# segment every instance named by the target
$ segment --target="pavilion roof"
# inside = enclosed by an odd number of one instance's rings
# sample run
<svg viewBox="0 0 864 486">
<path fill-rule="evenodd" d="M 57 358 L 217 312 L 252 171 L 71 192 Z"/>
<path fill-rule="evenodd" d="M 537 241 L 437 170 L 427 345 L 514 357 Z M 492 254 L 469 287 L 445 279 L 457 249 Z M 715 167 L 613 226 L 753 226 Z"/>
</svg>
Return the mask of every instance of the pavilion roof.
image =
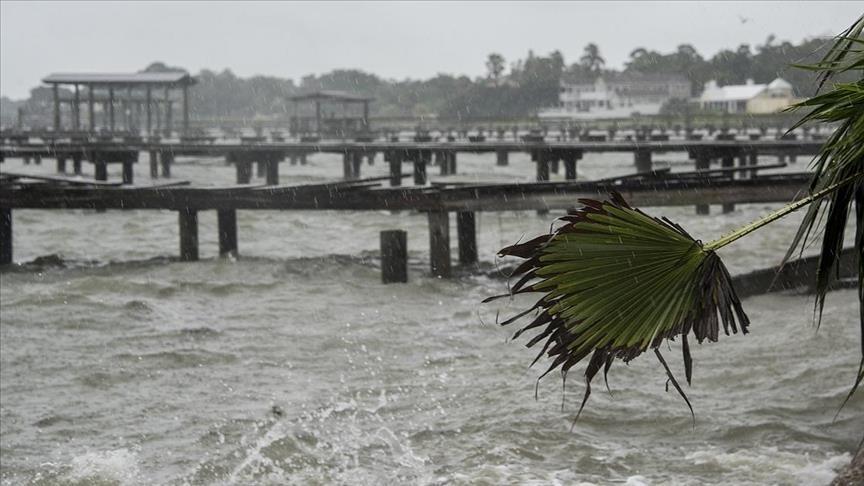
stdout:
<svg viewBox="0 0 864 486">
<path fill-rule="evenodd" d="M 358 94 L 335 90 L 321 90 L 312 92 L 290 96 L 288 98 L 289 100 L 296 101 L 330 101 L 353 102 L 360 102 L 373 101 L 375 98 L 363 96 Z"/>
<path fill-rule="evenodd" d="M 129 87 L 155 85 L 169 87 L 195 84 L 195 79 L 186 72 L 176 71 L 172 72 L 113 73 L 54 73 L 47 76 L 42 81 L 48 84 L 81 84 L 97 86 Z"/>
</svg>

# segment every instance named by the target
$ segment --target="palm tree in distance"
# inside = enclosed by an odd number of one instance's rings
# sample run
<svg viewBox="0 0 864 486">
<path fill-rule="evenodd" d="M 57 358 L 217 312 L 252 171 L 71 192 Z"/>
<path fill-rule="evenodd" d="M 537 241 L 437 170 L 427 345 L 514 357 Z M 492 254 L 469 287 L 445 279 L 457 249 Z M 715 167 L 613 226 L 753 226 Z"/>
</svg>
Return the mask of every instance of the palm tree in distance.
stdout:
<svg viewBox="0 0 864 486">
<path fill-rule="evenodd" d="M 718 250 L 796 210 L 806 207 L 807 211 L 784 261 L 821 231 L 822 245 L 816 281 L 816 321 L 819 325 L 826 294 L 838 267 L 844 233 L 854 200 L 857 224 L 854 246 L 858 257 L 858 292 L 861 311 L 860 322 L 862 337 L 861 359 L 854 383 L 842 406 L 850 399 L 864 378 L 864 75 L 864 16 L 838 36 L 820 63 L 806 67 L 819 73 L 818 94 L 824 87 L 831 88 L 793 107 L 810 110 L 791 130 L 809 122 L 835 123 L 838 127 L 813 161 L 814 172 L 808 196 L 706 244 L 691 237 L 684 228 L 665 218 L 656 218 L 628 205 L 621 196 L 613 193 L 609 201 L 580 200 L 584 207 L 569 212 L 554 231 L 500 250 L 499 255 L 524 259 L 511 276 L 519 279 L 507 294 L 490 299 L 535 292 L 544 294 L 534 305 L 501 324 L 512 324 L 533 313 L 531 320 L 515 333 L 514 338 L 529 330 L 539 330 L 527 346 L 543 345 L 534 362 L 545 355 L 552 361 L 543 376 L 559 368 L 564 378 L 573 366 L 587 360 L 585 372 L 586 387 L 577 418 L 591 394 L 591 382 L 601 369 L 607 374 L 616 358 L 627 362 L 651 350 L 664 368 L 670 382 L 689 405 L 689 401 L 658 348 L 664 340 L 681 339 L 685 378 L 689 384 L 693 372 L 688 339 L 714 342 L 719 339 L 721 325 L 724 333 L 746 333 L 750 322 L 736 293 Z M 841 73 L 857 73 L 857 82 L 834 83 L 834 78 Z M 591 57 L 587 46 L 583 62 Z"/>
<path fill-rule="evenodd" d="M 593 43 L 588 43 L 583 50 L 583 55 L 580 59 L 580 64 L 588 71 L 596 74 L 600 72 L 605 65 L 605 61 L 603 57 L 601 57 L 598 46 Z"/>
</svg>

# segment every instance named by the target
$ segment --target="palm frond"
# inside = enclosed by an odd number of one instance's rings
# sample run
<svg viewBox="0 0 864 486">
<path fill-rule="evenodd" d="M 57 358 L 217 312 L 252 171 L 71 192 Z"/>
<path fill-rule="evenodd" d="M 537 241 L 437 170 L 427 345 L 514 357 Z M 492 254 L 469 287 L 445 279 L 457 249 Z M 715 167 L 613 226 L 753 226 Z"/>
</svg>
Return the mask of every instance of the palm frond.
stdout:
<svg viewBox="0 0 864 486">
<path fill-rule="evenodd" d="M 859 79 L 852 83 L 834 83 L 829 90 L 793 106 L 791 110 L 804 109 L 810 110 L 792 129 L 809 122 L 837 124 L 837 128 L 823 146 L 813 163 L 814 174 L 810 186 L 811 192 L 821 190 L 838 182 L 864 174 L 864 37 L 864 17 L 860 17 L 851 27 L 838 36 L 822 61 L 807 68 L 819 73 L 820 80 L 817 93 L 841 73 L 857 72 Z M 844 405 L 864 380 L 864 276 L 864 239 L 861 235 L 864 219 L 861 214 L 864 203 L 864 178 L 859 177 L 847 186 L 839 187 L 825 204 L 814 204 L 808 209 L 784 259 L 784 263 L 798 250 L 803 251 L 810 235 L 818 234 L 818 222 L 824 219 L 820 257 L 816 278 L 816 295 L 815 306 L 816 326 L 820 324 L 827 292 L 837 273 L 845 233 L 852 204 L 856 204 L 857 228 L 855 246 L 859 263 L 858 274 L 861 344 L 861 359 L 855 382 Z"/>
<path fill-rule="evenodd" d="M 667 372 L 671 382 L 683 397 L 687 399 L 659 352 L 661 342 L 681 336 L 686 380 L 692 381 L 692 365 L 687 338 L 692 335 L 699 343 L 718 340 L 722 329 L 724 334 L 747 332 L 749 321 L 732 286 L 729 274 L 718 255 L 671 221 L 652 217 L 630 206 L 616 193 L 611 201 L 579 200 L 585 206 L 560 219 L 565 223 L 552 233 L 500 250 L 500 256 L 515 256 L 525 259 L 512 275 L 519 279 L 508 295 L 538 291 L 545 295 L 530 308 L 501 324 L 507 325 L 520 320 L 531 311 L 535 311 L 533 318 L 515 333 L 516 338 L 528 329 L 543 328 L 529 343 L 529 347 L 544 343 L 535 361 L 545 354 L 553 361 L 542 377 L 559 367 L 564 375 L 575 365 L 590 356 L 585 372 L 586 390 L 579 411 L 583 408 L 591 392 L 590 383 L 602 367 L 606 374 L 615 358 L 628 362 L 652 348 Z"/>
</svg>

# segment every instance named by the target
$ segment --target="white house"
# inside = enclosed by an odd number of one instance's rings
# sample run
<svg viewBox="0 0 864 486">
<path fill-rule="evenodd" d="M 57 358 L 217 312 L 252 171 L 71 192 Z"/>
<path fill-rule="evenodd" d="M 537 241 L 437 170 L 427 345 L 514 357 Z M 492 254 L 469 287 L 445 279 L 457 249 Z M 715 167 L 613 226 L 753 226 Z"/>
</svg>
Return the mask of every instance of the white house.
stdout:
<svg viewBox="0 0 864 486">
<path fill-rule="evenodd" d="M 791 84 L 781 78 L 777 78 L 768 84 L 757 84 L 751 79 L 742 85 L 736 85 L 718 86 L 716 81 L 712 80 L 706 83 L 702 94 L 698 99 L 701 108 L 705 110 L 732 113 L 749 113 L 754 114 L 775 113 L 798 101 L 793 94 L 793 88 Z"/>
<path fill-rule="evenodd" d="M 578 119 L 625 118 L 636 115 L 653 115 L 658 114 L 662 105 L 671 99 L 689 99 L 691 92 L 691 84 L 685 77 L 677 75 L 629 73 L 626 74 L 598 76 L 593 82 L 566 80 L 561 83 L 558 106 L 542 110 L 539 114 L 539 118 L 552 119 L 559 118 Z"/>
</svg>

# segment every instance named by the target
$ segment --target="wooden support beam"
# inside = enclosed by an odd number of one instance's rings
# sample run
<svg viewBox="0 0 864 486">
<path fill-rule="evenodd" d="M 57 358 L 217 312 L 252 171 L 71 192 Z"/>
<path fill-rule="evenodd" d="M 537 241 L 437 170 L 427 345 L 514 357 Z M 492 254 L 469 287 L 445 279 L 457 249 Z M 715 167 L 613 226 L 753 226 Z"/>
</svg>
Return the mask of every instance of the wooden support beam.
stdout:
<svg viewBox="0 0 864 486">
<path fill-rule="evenodd" d="M 236 258 L 238 255 L 238 244 L 237 229 L 236 210 L 233 209 L 217 210 L 217 216 L 219 240 L 219 252 L 220 256 L 231 256 Z"/>
<path fill-rule="evenodd" d="M 507 166 L 509 163 L 509 153 L 505 150 L 496 150 L 496 165 L 501 166 Z"/>
<path fill-rule="evenodd" d="M 76 83 L 75 88 L 75 95 L 73 99 L 72 110 L 72 130 L 77 132 L 81 130 L 81 94 L 78 90 L 78 86 Z"/>
<path fill-rule="evenodd" d="M 13 238 L 12 215 L 12 210 L 8 208 L 0 208 L 0 265 L 7 265 L 13 263 Z"/>
<path fill-rule="evenodd" d="M 697 170 L 710 170 L 710 156 L 706 152 L 700 151 L 696 153 L 695 168 Z M 696 215 L 706 215 L 710 214 L 710 206 L 706 204 L 697 204 L 696 207 Z"/>
<path fill-rule="evenodd" d="M 725 154 L 721 160 L 721 168 L 733 168 L 735 165 L 734 160 L 734 156 L 730 154 Z M 722 211 L 724 214 L 734 212 L 735 208 L 734 203 L 723 203 L 722 206 Z"/>
<path fill-rule="evenodd" d="M 158 158 L 159 151 L 151 150 L 149 153 L 149 159 L 150 179 L 157 179 L 159 176 L 159 156 Z"/>
<path fill-rule="evenodd" d="M 107 162 L 98 159 L 93 161 L 95 168 L 95 174 L 94 179 L 98 181 L 107 181 L 108 177 L 107 172 Z"/>
<path fill-rule="evenodd" d="M 402 230 L 389 230 L 380 232 L 380 246 L 381 256 L 382 278 L 382 283 L 403 283 L 408 281 L 407 262 L 407 232 Z"/>
<path fill-rule="evenodd" d="M 457 166 L 457 152 L 453 151 L 448 151 L 446 154 L 447 156 L 445 160 L 449 166 L 448 170 L 449 174 L 454 175 L 458 173 Z"/>
<path fill-rule="evenodd" d="M 249 184 L 251 181 L 252 166 L 252 162 L 246 158 L 241 156 L 235 161 L 237 182 L 239 184 Z"/>
<path fill-rule="evenodd" d="M 637 149 L 634 153 L 634 157 L 636 169 L 637 173 L 646 173 L 652 171 L 652 154 L 650 150 L 644 149 Z"/>
<path fill-rule="evenodd" d="M 450 174 L 450 165 L 449 161 L 448 152 L 442 151 L 435 151 L 435 162 L 439 167 L 441 176 L 445 176 Z"/>
<path fill-rule="evenodd" d="M 174 160 L 174 153 L 170 151 L 161 151 L 159 155 L 162 171 L 162 178 L 171 178 L 171 171 Z"/>
<path fill-rule="evenodd" d="M 37 154 L 33 157 L 35 165 L 41 165 L 42 160 L 42 156 Z"/>
<path fill-rule="evenodd" d="M 533 158 L 535 159 L 536 167 L 536 180 L 539 182 L 548 181 L 550 180 L 549 159 L 549 154 L 543 151 L 536 151 Z"/>
<path fill-rule="evenodd" d="M 54 128 L 54 132 L 56 133 L 61 131 L 61 116 L 59 94 L 59 87 L 56 83 L 52 85 L 53 102 L 53 106 L 54 110 L 53 114 Z"/>
<path fill-rule="evenodd" d="M 134 182 L 134 160 L 128 159 L 130 160 L 124 160 L 122 164 L 122 180 L 123 184 L 128 185 L 132 185 Z"/>
<path fill-rule="evenodd" d="M 565 175 L 565 180 L 577 180 L 577 159 L 575 155 L 569 154 L 564 157 Z"/>
<path fill-rule="evenodd" d="M 198 219 L 196 210 L 187 208 L 178 211 L 179 218 L 180 248 L 180 261 L 196 261 L 199 259 L 198 236 Z"/>
<path fill-rule="evenodd" d="M 267 172 L 267 166 L 268 162 L 266 159 L 264 154 L 260 154 L 258 159 L 255 163 L 256 171 L 256 177 L 260 178 L 265 176 Z"/>
<path fill-rule="evenodd" d="M 448 278 L 451 276 L 451 263 L 449 229 L 449 213 L 446 211 L 430 211 L 428 215 L 430 242 L 430 264 L 432 275 L 437 277 Z"/>
<path fill-rule="evenodd" d="M 189 98 L 188 94 L 189 89 L 188 85 L 184 85 L 182 91 L 183 123 L 183 133 L 188 135 L 189 127 Z"/>
<path fill-rule="evenodd" d="M 476 221 L 474 212 L 461 211 L 457 213 L 457 234 L 460 266 L 473 265 L 478 262 L 478 255 L 476 235 Z"/>
<path fill-rule="evenodd" d="M 116 127 L 115 118 L 115 110 L 114 106 L 115 102 L 114 93 L 114 88 L 109 88 L 108 113 L 109 111 L 109 129 L 112 134 L 115 132 L 115 125 Z"/>
<path fill-rule="evenodd" d="M 152 88 L 149 86 L 147 86 L 146 91 L 146 134 L 148 137 L 152 135 Z"/>
<path fill-rule="evenodd" d="M 88 84 L 88 120 L 89 132 L 95 132 L 95 122 L 94 99 L 93 86 Z"/>
<path fill-rule="evenodd" d="M 64 174 L 65 174 L 66 170 L 66 157 L 58 155 L 56 159 L 56 165 L 57 173 Z"/>
<path fill-rule="evenodd" d="M 758 152 L 754 150 L 749 152 L 748 157 L 748 166 L 754 167 L 758 165 Z M 747 178 L 751 178 L 756 177 L 757 173 L 756 169 L 749 171 Z"/>
<path fill-rule="evenodd" d="M 431 151 L 427 150 L 417 150 L 414 154 L 413 167 L 414 185 L 425 185 L 427 182 L 427 165 L 431 158 Z"/>
<path fill-rule="evenodd" d="M 73 171 L 74 175 L 82 175 L 82 156 L 79 152 L 71 156 L 73 163 Z"/>
<path fill-rule="evenodd" d="M 363 153 L 359 151 L 355 151 L 351 153 L 351 169 L 352 179 L 361 179 L 361 172 L 363 156 Z"/>
<path fill-rule="evenodd" d="M 390 152 L 388 158 L 387 156 L 389 166 L 390 182 L 391 187 L 401 186 L 402 182 L 401 172 L 402 158 L 401 151 L 395 151 Z"/>
<path fill-rule="evenodd" d="M 267 154 L 263 156 L 265 157 L 266 183 L 268 185 L 279 185 L 279 163 L 280 161 L 278 155 L 272 154 Z"/>
<path fill-rule="evenodd" d="M 353 180 L 352 159 L 352 153 L 347 151 L 342 154 L 343 176 L 343 180 Z"/>
</svg>

